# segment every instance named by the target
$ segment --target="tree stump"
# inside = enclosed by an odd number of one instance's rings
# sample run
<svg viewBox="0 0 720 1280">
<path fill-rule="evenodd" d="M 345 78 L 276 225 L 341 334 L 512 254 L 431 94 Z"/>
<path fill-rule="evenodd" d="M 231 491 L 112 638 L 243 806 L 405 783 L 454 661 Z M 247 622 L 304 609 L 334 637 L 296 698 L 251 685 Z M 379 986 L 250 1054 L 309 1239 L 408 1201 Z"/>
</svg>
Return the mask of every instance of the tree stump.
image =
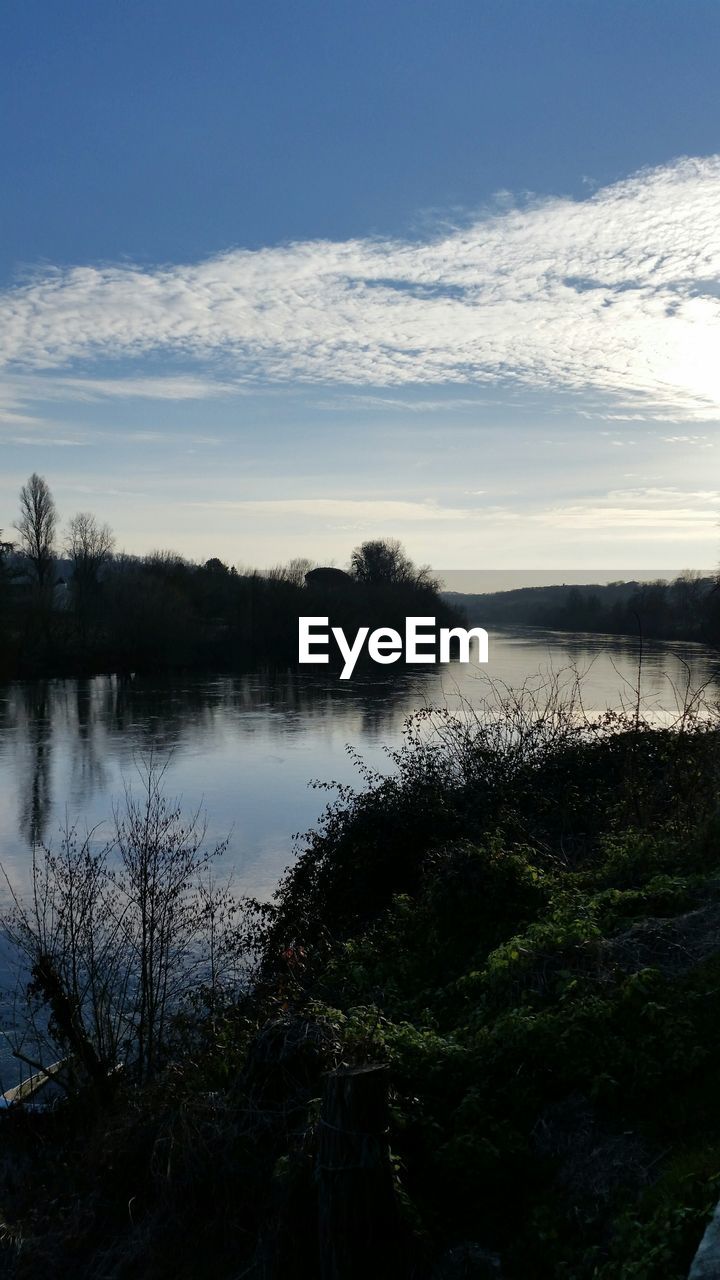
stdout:
<svg viewBox="0 0 720 1280">
<path fill-rule="evenodd" d="M 317 1161 L 320 1265 L 321 1280 L 378 1280 L 387 1276 L 396 1279 L 405 1273 L 400 1263 L 400 1224 L 393 1181 L 388 1140 L 389 1115 L 387 1069 L 379 1064 L 335 1070 L 327 1077 L 320 1124 Z"/>
</svg>

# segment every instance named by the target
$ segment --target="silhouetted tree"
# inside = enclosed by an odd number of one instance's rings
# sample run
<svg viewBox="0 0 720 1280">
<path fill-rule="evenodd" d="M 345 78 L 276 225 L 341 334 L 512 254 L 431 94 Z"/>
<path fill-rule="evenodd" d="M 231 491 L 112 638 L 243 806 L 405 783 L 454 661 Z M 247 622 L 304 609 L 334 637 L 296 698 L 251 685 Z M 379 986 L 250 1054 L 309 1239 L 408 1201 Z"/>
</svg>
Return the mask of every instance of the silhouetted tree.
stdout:
<svg viewBox="0 0 720 1280">
<path fill-rule="evenodd" d="M 9 630 L 9 606 L 11 590 L 12 573 L 11 566 L 11 558 L 14 548 L 14 544 L 8 541 L 2 541 L 2 530 L 0 530 L 0 671 L 3 666 L 3 653 Z"/>
<path fill-rule="evenodd" d="M 227 565 L 217 557 L 213 557 L 206 561 L 203 568 L 210 573 L 226 575 L 229 573 L 229 569 Z"/>
<path fill-rule="evenodd" d="M 91 513 L 79 512 L 70 520 L 66 540 L 66 552 L 73 565 L 73 580 L 82 591 L 92 591 L 97 585 L 101 569 L 111 558 L 114 546 L 114 537 L 110 528 L 106 523 L 101 525 Z"/>
<path fill-rule="evenodd" d="M 57 512 L 54 500 L 45 479 L 34 472 L 20 491 L 20 516 L 15 526 L 20 536 L 20 552 L 30 567 L 38 587 L 42 588 L 50 583 L 55 553 L 55 537 L 57 521 Z"/>
<path fill-rule="evenodd" d="M 11 542 L 2 540 L 2 529 L 0 529 L 0 586 L 7 581 L 10 575 L 10 558 L 15 548 L 15 544 Z"/>
<path fill-rule="evenodd" d="M 114 545 L 114 537 L 108 524 L 101 525 L 91 513 L 79 512 L 70 520 L 66 537 L 65 550 L 73 565 L 72 596 L 80 633 L 83 643 L 87 640 L 88 626 L 98 598 L 101 572 L 111 559 Z"/>
<path fill-rule="evenodd" d="M 367 541 L 354 549 L 351 556 L 351 572 L 359 582 L 370 585 L 409 585 L 437 590 L 439 584 L 432 577 L 429 566 L 416 567 L 406 554 L 399 540 L 390 538 Z"/>
<path fill-rule="evenodd" d="M 695 634 L 700 632 L 702 624 L 703 605 L 707 587 L 699 571 L 685 570 L 672 582 L 670 597 L 677 628 L 685 634 Z"/>
<path fill-rule="evenodd" d="M 287 582 L 295 586 L 302 586 L 308 574 L 313 569 L 313 562 L 305 557 L 294 557 L 287 564 L 275 566 L 269 570 L 267 576 L 269 580 Z"/>
</svg>

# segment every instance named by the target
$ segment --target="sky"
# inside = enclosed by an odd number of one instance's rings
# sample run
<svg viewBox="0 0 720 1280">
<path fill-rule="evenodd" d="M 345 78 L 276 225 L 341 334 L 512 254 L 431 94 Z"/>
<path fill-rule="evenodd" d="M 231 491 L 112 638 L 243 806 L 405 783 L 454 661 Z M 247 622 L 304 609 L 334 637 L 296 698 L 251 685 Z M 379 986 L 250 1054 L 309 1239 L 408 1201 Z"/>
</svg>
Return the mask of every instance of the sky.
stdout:
<svg viewBox="0 0 720 1280">
<path fill-rule="evenodd" d="M 131 0 L 104 6 L 92 0 L 23 0 L 0 14 L 0 528 L 13 525 L 19 487 L 33 470 L 47 477 L 64 520 L 84 509 L 111 523 L 119 546 L 131 552 L 168 547 L 194 558 L 265 567 L 297 555 L 341 566 L 365 537 L 398 536 L 414 559 L 444 568 L 512 569 L 705 568 L 718 563 L 720 496 L 720 4 L 713 0 L 371 0 L 266 0 Z"/>
</svg>

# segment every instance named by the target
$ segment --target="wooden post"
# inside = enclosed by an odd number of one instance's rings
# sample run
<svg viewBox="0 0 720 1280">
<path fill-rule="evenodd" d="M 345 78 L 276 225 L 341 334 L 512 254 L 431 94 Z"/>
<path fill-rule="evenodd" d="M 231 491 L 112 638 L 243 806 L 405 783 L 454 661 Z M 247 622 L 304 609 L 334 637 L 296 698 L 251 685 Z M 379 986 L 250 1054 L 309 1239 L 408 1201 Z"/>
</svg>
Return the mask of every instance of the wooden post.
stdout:
<svg viewBox="0 0 720 1280">
<path fill-rule="evenodd" d="M 387 1069 L 382 1064 L 336 1070 L 327 1076 L 320 1124 L 317 1163 L 320 1266 L 321 1280 L 380 1280 L 391 1276 L 394 1280 L 406 1273 L 400 1263 L 400 1226 L 393 1182 L 388 1141 L 389 1114 Z"/>
</svg>

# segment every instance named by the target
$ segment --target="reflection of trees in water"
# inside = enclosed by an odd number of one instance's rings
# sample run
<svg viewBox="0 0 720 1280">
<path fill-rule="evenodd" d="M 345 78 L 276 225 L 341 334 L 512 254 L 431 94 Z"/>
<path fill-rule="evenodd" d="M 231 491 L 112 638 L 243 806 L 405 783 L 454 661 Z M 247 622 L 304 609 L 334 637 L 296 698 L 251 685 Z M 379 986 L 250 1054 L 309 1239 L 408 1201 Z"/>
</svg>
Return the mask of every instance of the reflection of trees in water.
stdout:
<svg viewBox="0 0 720 1280">
<path fill-rule="evenodd" d="M 72 697 L 73 703 L 75 732 L 73 742 L 72 763 L 72 782 L 73 794 L 84 798 L 105 787 L 107 781 L 102 730 L 105 720 L 106 699 L 103 695 L 102 685 L 98 686 L 98 682 L 90 679 L 72 681 L 68 690 L 68 702 Z"/>
<path fill-rule="evenodd" d="M 171 683 L 115 677 L 13 684 L 9 698 L 2 703 L 2 732 L 25 741 L 29 760 L 20 769 L 21 831 L 30 844 L 43 840 L 53 799 L 51 772 L 53 740 L 60 746 L 70 770 L 70 795 L 55 798 L 81 804 L 107 787 L 107 757 L 118 754 L 128 762 L 152 751 L 161 758 L 180 746 L 230 732 L 240 738 L 257 734 L 281 737 L 325 724 L 347 735 L 348 740 L 376 739 L 397 729 L 414 705 L 423 704 L 435 683 L 405 672 L 394 678 L 364 678 L 343 686 L 333 679 L 299 678 L 291 671 Z"/>
<path fill-rule="evenodd" d="M 145 680 L 108 681 L 106 727 L 109 737 L 120 735 L 131 744 L 138 753 L 151 749 L 164 755 L 186 740 L 207 738 L 231 725 L 232 731 L 240 736 L 255 734 L 261 722 L 264 732 L 280 737 L 323 721 L 345 728 L 349 734 L 370 735 L 396 724 L 414 705 L 411 677 L 353 683 L 343 687 L 335 680 L 300 677 L 291 671 L 278 673 L 267 672 L 239 677 L 223 676 L 172 684 Z"/>
<path fill-rule="evenodd" d="M 20 705 L 27 747 L 27 767 L 21 764 L 19 795 L 20 830 L 30 845 L 34 846 L 44 841 L 52 800 L 52 782 L 51 778 L 52 756 L 52 702 L 47 682 L 43 681 L 21 687 Z"/>
</svg>

